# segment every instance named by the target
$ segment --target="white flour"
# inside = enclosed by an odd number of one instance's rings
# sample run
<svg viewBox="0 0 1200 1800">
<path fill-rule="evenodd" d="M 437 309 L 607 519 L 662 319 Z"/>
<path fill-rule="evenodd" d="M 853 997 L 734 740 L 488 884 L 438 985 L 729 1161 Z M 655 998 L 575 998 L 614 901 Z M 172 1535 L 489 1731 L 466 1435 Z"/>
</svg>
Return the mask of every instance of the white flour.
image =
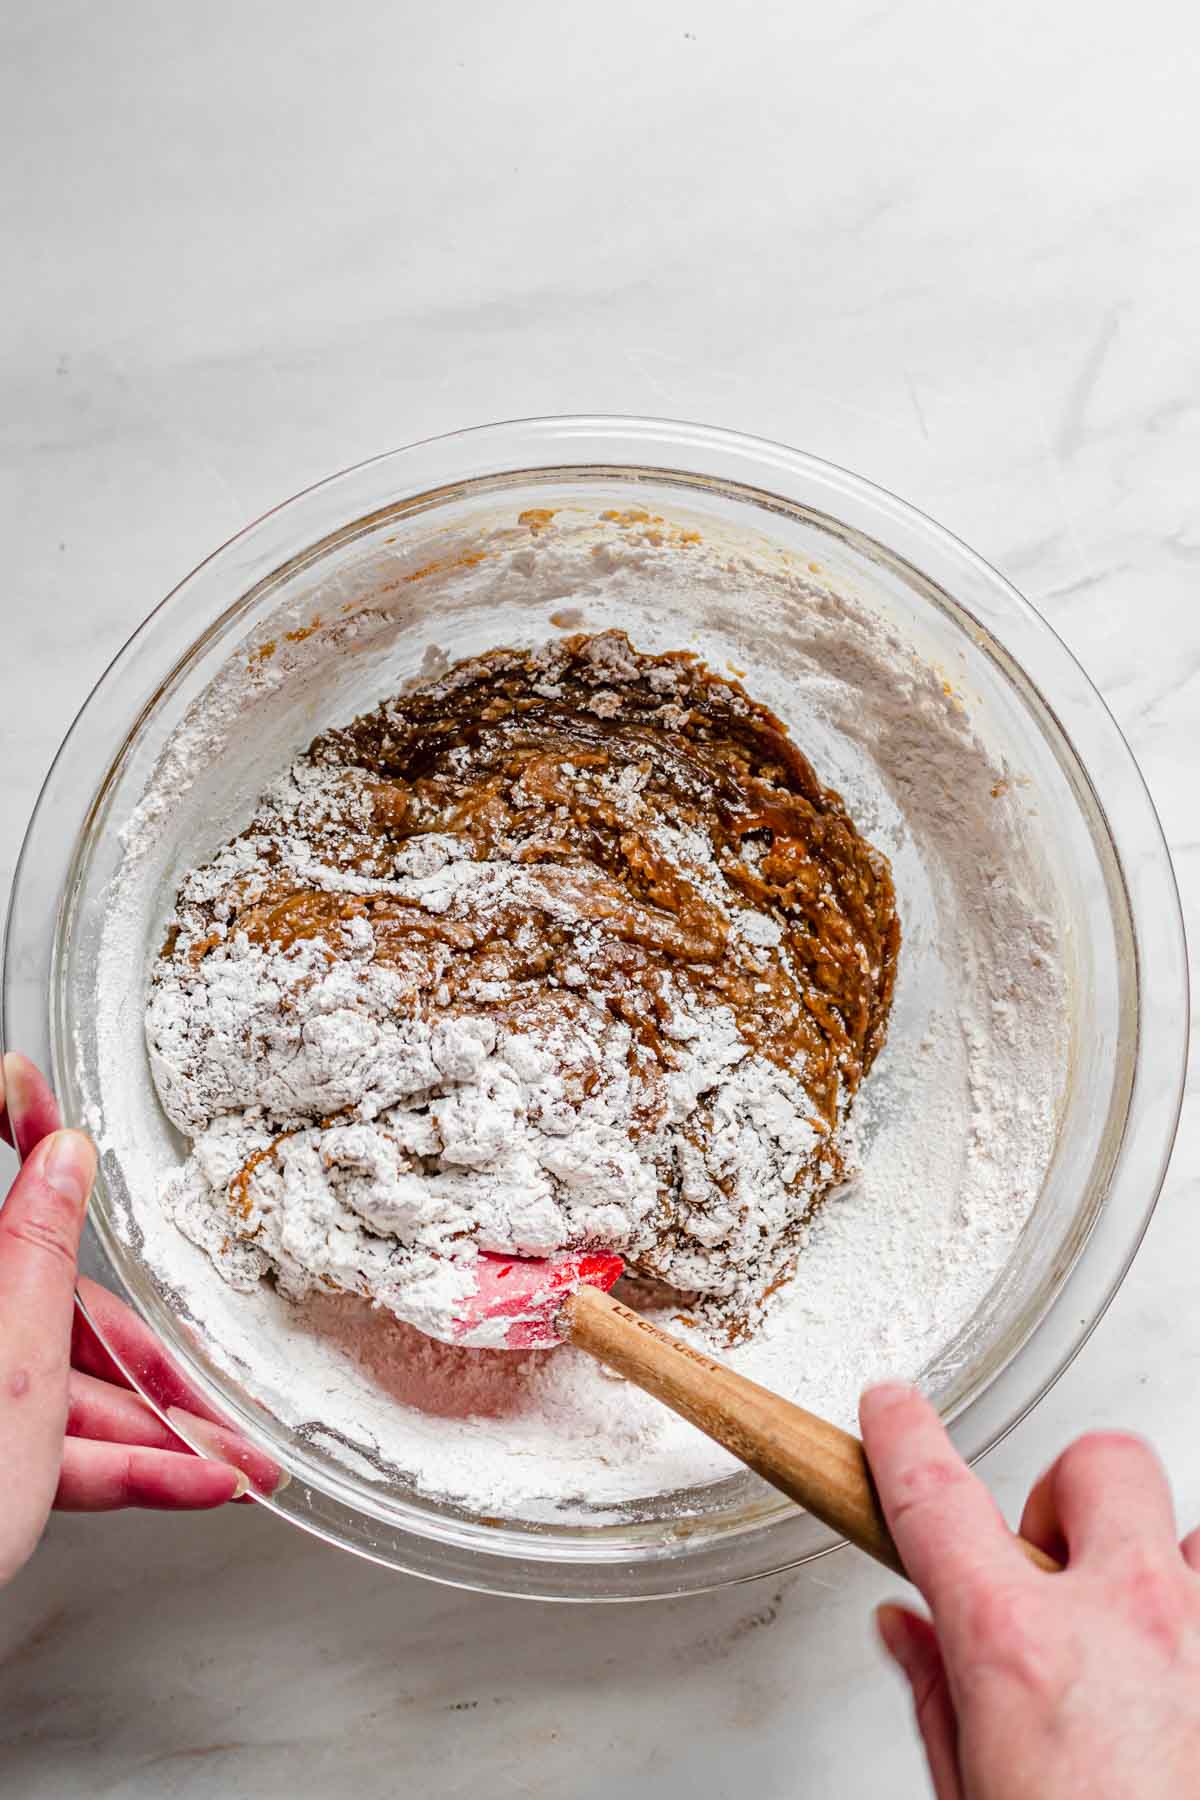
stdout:
<svg viewBox="0 0 1200 1800">
<path fill-rule="evenodd" d="M 589 628 L 623 625 L 642 649 L 672 648 L 688 615 L 704 622 L 695 642 L 714 663 L 727 642 L 748 666 L 745 685 L 783 715 L 823 780 L 842 791 L 861 830 L 891 856 L 905 938 L 889 1043 L 856 1102 L 860 1175 L 819 1212 L 790 1287 L 758 1336 L 728 1354 L 735 1366 L 830 1417 L 849 1422 L 860 1385 L 879 1374 L 914 1376 L 943 1353 L 1002 1271 L 1036 1199 L 1051 1153 L 1066 1064 L 1066 1005 L 1055 898 L 1035 852 L 1020 783 L 989 758 L 948 684 L 862 604 L 754 557 L 692 552 L 677 600 L 661 601 L 662 560 L 636 531 L 601 547 L 583 530 L 530 543 L 500 532 L 492 560 L 443 582 L 471 607 L 475 645 L 546 636 L 549 616 L 570 600 Z M 227 1369 L 277 1417 L 344 1466 L 489 1514 L 525 1518 L 600 1514 L 725 1477 L 736 1465 L 694 1430 L 571 1350 L 518 1356 L 443 1346 L 351 1299 L 314 1295 L 295 1307 L 259 1285 L 252 1251 L 241 1275 L 256 1291 L 235 1294 L 178 1232 L 156 1196 L 180 1156 L 156 1123 L 148 1074 L 129 1075 L 142 1001 L 128 975 L 159 944 L 173 878 L 144 874 L 164 831 L 247 715 L 316 677 L 301 648 L 291 664 L 241 666 L 191 719 L 127 833 L 127 868 L 114 896 L 99 976 L 105 1071 L 98 1100 L 101 1132 L 131 1191 L 124 1230 Z M 316 1057 L 266 1056 L 273 1108 L 286 1109 L 285 1086 L 340 1103 L 346 1081 L 387 1107 L 439 1059 L 473 1059 L 495 1087 L 515 1079 L 525 1111 L 500 1148 L 541 1154 L 554 1140 L 554 1097 L 539 1070 L 514 1071 L 502 1044 L 406 1043 L 347 1024 L 333 993 L 314 1016 Z M 189 1132 L 230 1107 L 263 1104 L 237 1051 L 208 1060 L 202 1096 L 167 1065 L 178 1005 L 163 1003 L 158 1074 Z M 421 1203 L 386 1165 L 367 1116 L 348 1126 L 321 1181 L 352 1211 L 358 1182 L 397 1208 Z M 493 1195 L 498 1233 L 547 1244 L 564 1226 L 548 1207 L 520 1219 L 517 1186 L 500 1178 Z M 604 1208 L 603 1151 L 564 1139 L 584 1174 L 571 1205 Z M 212 1125 L 198 1160 L 219 1181 L 245 1146 Z M 435 857 L 393 877 L 429 888 L 479 876 Z M 213 817 L 210 799 L 193 821 L 200 860 L 246 819 Z M 214 1007 L 280 972 L 236 964 Z M 202 1238 L 204 1192 L 194 1171 L 179 1202 Z M 637 1172 L 619 1175 L 622 1219 L 638 1221 Z M 315 1177 L 301 1132 L 282 1169 Z M 720 1055 L 720 1028 L 703 1021 L 697 1054 Z M 762 610 L 755 644 L 745 644 L 746 595 Z M 372 624 L 352 617 L 343 636 L 349 648 Z M 397 685 L 389 674 L 362 697 L 365 706 Z M 495 1143 L 466 1149 L 485 1167 Z M 271 1254 L 289 1268 L 282 1228 Z M 616 1092 L 596 1131 L 620 1114 Z"/>
</svg>

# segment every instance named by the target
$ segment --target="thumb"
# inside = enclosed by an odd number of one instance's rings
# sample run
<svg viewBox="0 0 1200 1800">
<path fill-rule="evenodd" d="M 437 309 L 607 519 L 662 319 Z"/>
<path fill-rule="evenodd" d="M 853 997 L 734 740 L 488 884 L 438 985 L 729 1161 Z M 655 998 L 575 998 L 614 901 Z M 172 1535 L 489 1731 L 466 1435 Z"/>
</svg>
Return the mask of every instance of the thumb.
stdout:
<svg viewBox="0 0 1200 1800">
<path fill-rule="evenodd" d="M 73 1131 L 57 1131 L 37 1145 L 25 1161 L 0 1211 L 0 1464 L 5 1468 L 6 1505 L 0 1524 L 0 1581 L 29 1555 L 42 1529 L 55 1492 L 65 1430 L 74 1285 L 80 1232 L 96 1168 L 96 1153 L 88 1137 Z"/>
<path fill-rule="evenodd" d="M 897 1604 L 885 1604 L 876 1610 L 876 1625 L 884 1650 L 903 1672 L 911 1691 L 916 1720 L 925 1749 L 936 1800 L 963 1800 L 957 1753 L 957 1723 L 936 1633 L 930 1621 Z"/>
<path fill-rule="evenodd" d="M 78 1131 L 57 1130 L 40 1142 L 27 1157 L 0 1211 L 0 1289 L 5 1301 L 3 1315 L 6 1329 L 20 1318 L 21 1302 L 17 1296 L 27 1289 L 47 1299 L 65 1289 L 69 1298 L 73 1293 L 76 1261 L 84 1214 L 96 1172 L 96 1153 L 90 1139 Z"/>
</svg>

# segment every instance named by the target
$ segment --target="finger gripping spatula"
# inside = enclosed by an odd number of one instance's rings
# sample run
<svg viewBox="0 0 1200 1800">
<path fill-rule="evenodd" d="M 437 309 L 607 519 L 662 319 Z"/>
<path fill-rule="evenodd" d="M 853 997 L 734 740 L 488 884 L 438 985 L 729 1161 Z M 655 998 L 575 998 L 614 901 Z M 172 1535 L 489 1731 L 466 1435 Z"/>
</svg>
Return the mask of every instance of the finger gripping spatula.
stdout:
<svg viewBox="0 0 1200 1800">
<path fill-rule="evenodd" d="M 478 1257 L 478 1288 L 461 1310 L 457 1335 L 518 1350 L 567 1344 L 585 1351 L 667 1405 L 836 1532 L 897 1573 L 905 1573 L 874 1489 L 860 1439 L 737 1373 L 619 1302 L 608 1292 L 624 1270 L 619 1256 L 597 1252 L 539 1260 L 487 1255 Z M 1038 1567 L 1052 1571 L 1060 1566 L 1037 1547 L 1019 1538 L 1019 1546 Z"/>
</svg>

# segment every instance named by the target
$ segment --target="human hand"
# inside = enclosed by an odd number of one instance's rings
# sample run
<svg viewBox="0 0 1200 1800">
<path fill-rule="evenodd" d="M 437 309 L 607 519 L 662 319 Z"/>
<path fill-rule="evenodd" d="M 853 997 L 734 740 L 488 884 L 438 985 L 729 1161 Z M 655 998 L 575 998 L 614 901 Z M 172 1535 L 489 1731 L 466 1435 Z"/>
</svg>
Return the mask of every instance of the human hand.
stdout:
<svg viewBox="0 0 1200 1800">
<path fill-rule="evenodd" d="M 886 1384 L 864 1393 L 860 1408 L 862 1436 L 885 1514 L 907 1571 L 932 1609 L 932 1622 L 898 1604 L 881 1607 L 876 1620 L 885 1648 L 908 1679 L 937 1800 L 1188 1800 L 1200 1794 L 1200 1530 L 1178 1544 L 1169 1487 L 1157 1457 L 1140 1439 L 1116 1433 L 1091 1433 L 1071 1445 L 1033 1487 L 1019 1531 L 1065 1565 L 1061 1573 L 1039 1572 L 1021 1554 L 988 1492 L 959 1457 L 931 1406 L 912 1389 Z"/>
<path fill-rule="evenodd" d="M 77 1251 L 97 1160 L 91 1141 L 80 1132 L 60 1130 L 57 1106 L 43 1078 L 27 1059 L 9 1054 L 0 1066 L 0 1134 L 26 1158 L 0 1210 L 0 1466 L 4 1473 L 4 1498 L 0 1513 L 0 1585 L 32 1555 L 52 1505 L 68 1510 L 97 1511 L 126 1506 L 184 1509 L 213 1507 L 245 1494 L 250 1483 L 241 1468 L 193 1455 L 137 1394 L 74 1305 Z M 156 1378 L 150 1386 L 160 1403 L 190 1409 L 195 1403 L 150 1333 L 127 1307 L 93 1283 L 80 1282 L 87 1306 L 121 1356 Z M 211 1425 L 189 1415 L 188 1423 L 220 1436 Z M 263 1472 L 249 1470 L 258 1486 Z"/>
</svg>

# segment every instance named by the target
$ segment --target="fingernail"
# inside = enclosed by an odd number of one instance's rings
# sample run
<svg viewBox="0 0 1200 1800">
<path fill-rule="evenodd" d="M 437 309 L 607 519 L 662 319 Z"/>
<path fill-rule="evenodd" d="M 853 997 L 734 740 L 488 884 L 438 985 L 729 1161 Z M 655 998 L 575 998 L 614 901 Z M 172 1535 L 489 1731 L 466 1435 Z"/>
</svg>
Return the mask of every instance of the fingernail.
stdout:
<svg viewBox="0 0 1200 1800">
<path fill-rule="evenodd" d="M 0 1081 L 0 1098 L 7 1112 L 15 1145 L 21 1151 L 23 1134 L 22 1128 L 31 1109 L 33 1100 L 33 1072 L 26 1059 L 15 1053 L 8 1053 L 4 1056 Z"/>
<path fill-rule="evenodd" d="M 95 1172 L 95 1152 L 90 1140 L 81 1133 L 74 1131 L 59 1131 L 49 1139 L 43 1152 L 40 1171 L 43 1179 L 58 1193 L 81 1210 L 89 1197 Z"/>
<path fill-rule="evenodd" d="M 222 1460 L 216 1447 L 222 1443 L 222 1434 L 219 1428 L 201 1417 L 178 1406 L 169 1406 L 166 1410 L 167 1420 L 188 1444 L 198 1439 L 211 1452 L 216 1450 L 216 1460 Z"/>
<path fill-rule="evenodd" d="M 891 1379 L 869 1384 L 863 1391 L 863 1398 L 869 1398 L 873 1401 L 886 1403 L 910 1397 L 913 1390 L 908 1384 Z"/>
<path fill-rule="evenodd" d="M 251 1483 L 245 1472 L 231 1459 L 232 1434 L 197 1415 L 177 1406 L 167 1407 L 166 1418 L 181 1439 L 194 1448 L 198 1445 L 213 1462 L 222 1463 L 235 1475 L 235 1488 L 229 1499 L 230 1504 L 242 1499 L 251 1491 Z"/>
<path fill-rule="evenodd" d="M 253 1457 L 256 1468 L 255 1483 L 248 1481 L 234 1499 L 251 1490 L 259 1494 L 275 1495 L 289 1484 L 291 1478 L 231 1431 L 182 1408 L 173 1406 L 167 1409 L 167 1419 L 185 1443 L 201 1446 L 214 1460 L 226 1462 L 232 1468 L 238 1469 L 237 1456 Z M 266 1478 L 268 1471 L 273 1478 L 269 1487 Z"/>
<path fill-rule="evenodd" d="M 21 1075 L 18 1056 L 14 1053 L 6 1053 L 0 1061 L 0 1099 L 14 1120 L 20 1109 L 19 1099 Z"/>
</svg>

